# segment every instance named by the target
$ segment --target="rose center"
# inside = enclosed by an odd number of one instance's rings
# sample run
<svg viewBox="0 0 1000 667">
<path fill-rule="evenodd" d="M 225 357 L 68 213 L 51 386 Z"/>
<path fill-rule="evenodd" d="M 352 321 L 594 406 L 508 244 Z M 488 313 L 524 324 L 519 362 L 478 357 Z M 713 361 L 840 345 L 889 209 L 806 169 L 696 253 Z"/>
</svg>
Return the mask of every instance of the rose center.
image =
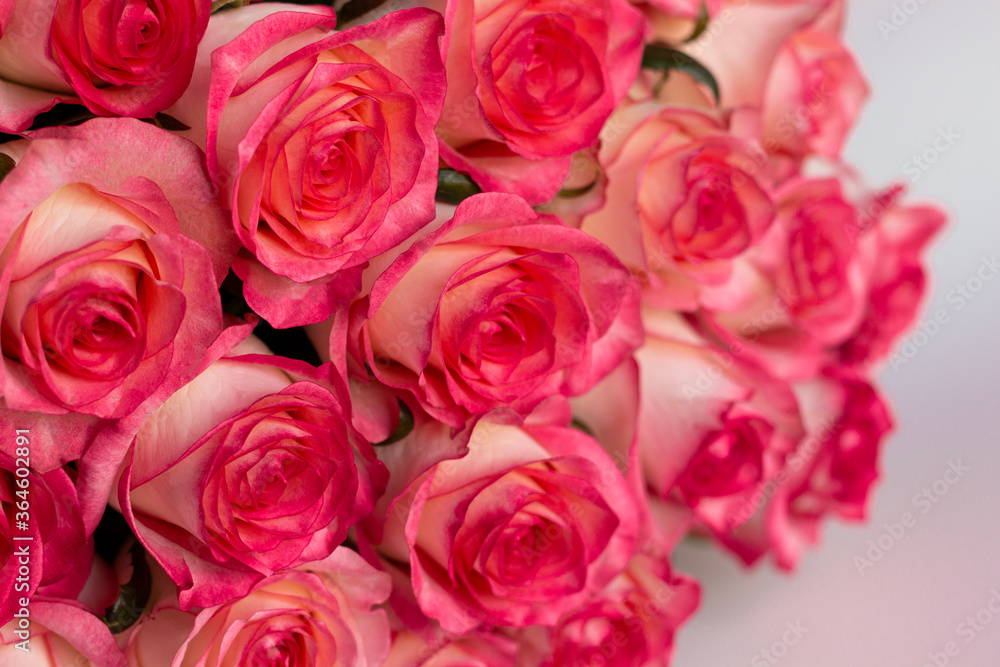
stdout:
<svg viewBox="0 0 1000 667">
<path fill-rule="evenodd" d="M 694 497 L 723 497 L 744 491 L 760 481 L 763 464 L 762 454 L 764 446 L 762 439 L 770 433 L 771 427 L 759 419 L 738 419 L 727 422 L 723 430 L 709 435 L 690 463 L 678 484 L 684 492 Z"/>
</svg>

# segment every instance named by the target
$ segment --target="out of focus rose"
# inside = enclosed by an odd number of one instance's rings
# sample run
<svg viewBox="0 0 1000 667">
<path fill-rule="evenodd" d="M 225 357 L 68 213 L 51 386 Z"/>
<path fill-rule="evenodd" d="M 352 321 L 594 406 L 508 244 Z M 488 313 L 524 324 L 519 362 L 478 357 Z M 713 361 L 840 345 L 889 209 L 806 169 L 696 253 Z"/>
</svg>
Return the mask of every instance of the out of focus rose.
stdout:
<svg viewBox="0 0 1000 667">
<path fill-rule="evenodd" d="M 6 99 L 18 102 L 0 112 L 0 125 L 4 131 L 19 131 L 29 126 L 34 114 L 49 109 L 57 99 L 28 91 L 21 87 L 72 95 L 98 115 L 150 117 L 172 105 L 188 86 L 194 65 L 197 46 L 208 24 L 210 4 L 196 0 L 117 2 L 113 0 L 16 0 L 6 3 L 12 10 L 0 37 L 0 75 Z"/>
<path fill-rule="evenodd" d="M 553 625 L 560 617 L 582 605 L 623 570 L 634 552 L 639 530 L 638 504 L 626 479 L 596 441 L 576 429 L 558 426 L 518 426 L 483 420 L 474 427 L 465 457 L 439 462 L 408 486 L 387 511 L 382 539 L 375 547 L 391 562 L 410 564 L 413 595 L 423 613 L 439 622 L 446 632 L 466 633 L 482 624 L 512 626 Z M 446 437 L 411 443 L 426 449 L 451 446 Z"/>
<path fill-rule="evenodd" d="M 76 490 L 67 472 L 60 468 L 44 474 L 39 474 L 12 461 L 4 461 L 0 473 L 0 506 L 3 516 L 0 526 L 0 625 L 7 623 L 16 614 L 31 613 L 26 602 L 36 595 L 75 598 L 83 587 L 90 569 L 93 545 L 88 543 Z M 17 469 L 27 471 L 27 475 L 14 475 Z M 22 464 L 29 458 L 21 457 Z"/>
<path fill-rule="evenodd" d="M 889 191 L 873 198 L 865 209 L 861 221 L 863 227 L 874 225 L 871 231 L 878 239 L 878 261 L 873 268 L 865 313 L 859 329 L 841 348 L 841 360 L 848 364 L 872 365 L 885 358 L 902 335 L 916 320 L 920 306 L 926 295 L 928 280 L 922 258 L 928 244 L 944 227 L 947 218 L 939 208 L 927 205 L 902 206 L 897 202 L 899 191 Z"/>
<path fill-rule="evenodd" d="M 727 309 L 740 302 L 748 285 L 733 279 L 737 261 L 763 237 L 774 219 L 775 207 L 767 191 L 767 175 L 761 167 L 760 148 L 730 133 L 730 129 L 708 114 L 691 109 L 651 103 L 626 106 L 614 115 L 605 130 L 599 158 L 608 180 L 603 208 L 585 218 L 581 229 L 610 246 L 627 266 L 645 279 L 644 301 L 665 308 L 692 310 L 703 304 L 714 309 Z"/>
<path fill-rule="evenodd" d="M 723 346 L 736 349 L 777 377 L 796 380 L 810 378 L 828 361 L 834 347 L 842 344 L 858 330 L 865 315 L 872 274 L 878 258 L 878 238 L 872 226 L 864 227 L 858 204 L 846 194 L 846 180 L 799 178 L 786 183 L 775 194 L 778 211 L 776 221 L 769 233 L 753 251 L 751 266 L 740 278 L 751 288 L 746 291 L 748 297 L 739 307 L 728 312 L 703 312 L 699 316 L 707 332 L 720 337 Z"/>
<path fill-rule="evenodd" d="M 19 163 L 0 185 L 0 245 L 3 261 L 0 285 L 2 368 L 0 375 L 0 416 L 5 424 L 16 422 L 39 436 L 32 451 L 33 465 L 43 472 L 80 457 L 88 439 L 85 415 L 115 419 L 132 411 L 154 392 L 167 390 L 192 367 L 223 328 L 217 287 L 236 248 L 232 235 L 210 233 L 206 230 L 221 221 L 195 145 L 140 121 L 100 119 L 75 127 L 54 128 L 36 133 L 34 140 L 3 145 Z"/>
<path fill-rule="evenodd" d="M 760 109 L 775 60 L 788 39 L 799 31 L 820 22 L 833 22 L 831 5 L 838 4 L 832 0 L 724 0 L 718 14 L 699 38 L 680 48 L 707 67 L 719 84 L 722 106 L 730 110 L 746 105 Z M 661 24 L 667 33 L 656 35 L 669 41 L 676 38 L 673 22 L 652 23 L 657 30 Z"/>
<path fill-rule="evenodd" d="M 31 601 L 30 624 L 20 624 L 20 619 L 15 619 L 0 628 L 0 664 L 21 667 L 127 667 L 125 656 L 119 648 L 107 627 L 99 618 L 76 602 L 43 597 L 37 597 Z"/>
<path fill-rule="evenodd" d="M 248 303 L 274 326 L 284 327 L 322 321 L 358 291 L 361 268 L 368 260 L 398 245 L 432 219 L 439 158 L 434 130 L 444 96 L 445 78 L 437 41 L 443 29 L 441 17 L 422 8 L 394 12 L 375 22 L 331 33 L 335 20 L 330 9 L 264 3 L 214 15 L 201 48 L 191 88 L 171 112 L 193 128 L 191 137 L 207 150 L 209 172 L 221 189 L 223 203 L 245 248 L 233 269 L 244 281 Z"/>
<path fill-rule="evenodd" d="M 298 667 L 326 666 L 335 667 L 380 667 L 388 654 L 390 642 L 389 627 L 385 611 L 374 608 L 386 600 L 391 587 L 388 575 L 377 571 L 348 549 L 340 548 L 322 562 L 309 564 L 306 571 L 296 570 L 277 574 L 261 582 L 243 597 L 200 612 L 190 633 L 172 663 L 172 667 L 252 667 L 276 664 Z M 156 636 L 151 633 L 144 641 L 156 642 Z"/>
<path fill-rule="evenodd" d="M 117 500 L 136 534 L 180 588 L 179 600 L 183 608 L 216 604 L 243 594 L 264 577 L 329 555 L 343 540 L 349 527 L 373 507 L 379 470 L 371 445 L 359 438 L 350 427 L 350 400 L 345 389 L 326 380 L 329 370 L 266 354 L 246 354 L 267 349 L 253 338 L 217 362 L 168 399 L 139 429 L 121 477 Z"/>
<path fill-rule="evenodd" d="M 567 665 L 606 665 L 616 667 L 626 667 L 670 664 L 675 632 L 696 610 L 700 601 L 700 587 L 694 579 L 672 573 L 668 559 L 642 552 L 635 556 L 625 571 L 613 580 L 596 599 L 578 611 L 567 615 L 551 631 L 551 657 L 543 663 L 553 667 Z"/>
<path fill-rule="evenodd" d="M 570 169 L 570 153 L 594 145 L 601 128 L 636 77 L 641 59 L 644 22 L 641 15 L 624 0 L 595 0 L 587 3 L 556 0 L 517 0 L 502 2 L 483 0 L 431 0 L 421 3 L 447 16 L 447 33 L 443 48 L 448 71 L 448 92 L 438 132 L 442 139 L 442 158 L 451 167 L 469 174 L 485 190 L 518 193 L 534 205 L 548 201 L 560 188 Z"/>
<path fill-rule="evenodd" d="M 776 475 L 804 433 L 795 397 L 787 384 L 776 380 L 735 354 L 722 351 L 702 338 L 675 313 L 647 309 L 643 314 L 648 338 L 636 356 L 640 366 L 641 402 L 638 439 L 645 480 L 656 496 L 687 512 L 710 532 L 722 537 L 753 514 L 744 510 L 758 488 Z"/>
<path fill-rule="evenodd" d="M 789 166 L 796 167 L 808 154 L 817 154 L 836 159 L 870 91 L 852 55 L 837 36 L 824 30 L 811 28 L 795 33 L 778 52 L 768 81 L 762 109 L 762 142 L 768 152 L 791 161 Z"/>
<path fill-rule="evenodd" d="M 551 394 L 577 395 L 589 389 L 634 349 L 641 339 L 634 282 L 609 249 L 586 234 L 550 216 L 539 216 L 519 196 L 494 193 L 478 195 L 463 202 L 441 228 L 398 258 L 374 283 L 370 300 L 359 302 L 352 313 L 360 347 L 353 352 L 359 367 L 364 361 L 384 384 L 412 392 L 432 416 L 455 427 L 463 426 L 468 418 L 504 405 L 523 413 Z M 343 353 L 331 346 L 331 356 Z"/>
<path fill-rule="evenodd" d="M 747 563 L 752 563 L 771 551 L 779 568 L 790 570 L 796 567 L 805 548 L 818 542 L 823 521 L 830 518 L 861 522 L 866 518 L 874 484 L 878 479 L 882 446 L 893 425 L 889 409 L 876 390 L 867 380 L 847 368 L 826 368 L 813 380 L 795 385 L 794 389 L 801 408 L 806 434 L 781 471 L 766 484 L 759 485 L 745 511 L 753 517 L 734 530 L 726 545 Z"/>
</svg>

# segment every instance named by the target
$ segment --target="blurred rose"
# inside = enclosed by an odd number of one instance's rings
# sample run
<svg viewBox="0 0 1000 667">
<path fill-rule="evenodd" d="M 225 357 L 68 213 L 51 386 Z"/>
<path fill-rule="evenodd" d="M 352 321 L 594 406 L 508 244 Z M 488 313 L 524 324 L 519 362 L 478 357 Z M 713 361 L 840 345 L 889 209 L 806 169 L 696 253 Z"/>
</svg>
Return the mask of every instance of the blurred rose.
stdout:
<svg viewBox="0 0 1000 667">
<path fill-rule="evenodd" d="M 699 318 L 706 331 L 721 338 L 724 346 L 730 346 L 777 377 L 796 380 L 811 378 L 830 357 L 834 346 L 842 344 L 859 329 L 866 311 L 872 273 L 878 259 L 878 239 L 871 227 L 864 229 L 857 202 L 846 194 L 846 182 L 832 178 L 815 179 L 799 178 L 786 183 L 775 194 L 778 211 L 776 222 L 769 233 L 753 251 L 752 265 L 740 278 L 747 286 L 745 302 L 730 312 L 701 312 Z"/>
<path fill-rule="evenodd" d="M 764 236 L 774 219 L 774 205 L 767 191 L 767 178 L 759 159 L 760 148 L 730 133 L 730 129 L 708 114 L 685 108 L 650 103 L 626 106 L 614 115 L 605 132 L 599 158 L 608 178 L 604 207 L 584 219 L 582 229 L 610 246 L 625 264 L 646 279 L 643 301 L 665 308 L 692 310 L 705 303 L 708 307 L 726 309 L 740 302 L 747 285 L 734 279 L 735 263 Z"/>
<path fill-rule="evenodd" d="M 385 601 L 390 589 L 389 576 L 376 570 L 347 548 L 340 548 L 324 561 L 310 564 L 307 571 L 295 570 L 277 574 L 259 583 L 246 596 L 200 612 L 186 641 L 172 663 L 173 667 L 240 667 L 252 665 L 279 664 L 291 667 L 379 667 L 386 658 L 391 642 L 386 612 L 373 608 Z"/>
<path fill-rule="evenodd" d="M 860 225 L 874 225 L 871 232 L 877 237 L 879 261 L 874 265 L 864 318 L 857 332 L 841 349 L 841 358 L 844 363 L 870 365 L 883 359 L 889 354 L 893 346 L 917 318 L 920 306 L 926 295 L 928 280 L 922 257 L 928 244 L 944 227 L 947 216 L 938 208 L 927 205 L 902 206 L 897 201 L 900 191 L 890 191 L 873 198 L 866 208 Z"/>
<path fill-rule="evenodd" d="M 538 216 L 519 196 L 485 193 L 468 199 L 453 211 L 455 217 L 392 264 L 374 283 L 370 302 L 360 302 L 352 313 L 356 328 L 360 326 L 360 349 L 353 351 L 359 366 L 364 361 L 383 383 L 412 392 L 431 416 L 458 428 L 470 417 L 503 406 L 525 413 L 550 394 L 576 395 L 589 389 L 635 348 L 641 338 L 633 281 L 611 252 L 591 237 L 548 216 Z M 332 355 L 340 354 L 335 339 L 329 348 Z"/>
<path fill-rule="evenodd" d="M 19 162 L 0 185 L 0 244 L 4 267 L 0 279 L 0 344 L 4 353 L 0 382 L 3 424 L 13 420 L 36 435 L 32 464 L 43 472 L 80 457 L 88 439 L 86 415 L 113 419 L 126 415 L 155 392 L 167 391 L 181 381 L 222 329 L 222 314 L 217 288 L 235 251 L 232 235 L 208 233 L 213 223 L 221 223 L 196 146 L 167 132 L 132 119 L 94 120 L 78 127 L 61 127 L 34 133 L 34 140 L 3 145 Z"/>
<path fill-rule="evenodd" d="M 635 78 L 641 58 L 644 23 L 641 15 L 624 0 L 594 0 L 586 3 L 555 0 L 429 0 L 421 3 L 446 15 L 447 31 L 443 49 L 448 70 L 448 90 L 444 113 L 437 130 L 442 139 L 442 157 L 448 165 L 471 176 L 485 190 L 521 194 L 531 204 L 541 204 L 558 192 L 570 169 L 570 153 L 594 145 L 600 129 Z"/>
<path fill-rule="evenodd" d="M 167 108 L 179 98 L 189 83 L 194 65 L 196 49 L 208 23 L 210 4 L 197 0 L 178 0 L 166 3 L 146 0 L 119 2 L 112 0 L 17 0 L 4 3 L 14 8 L 0 38 L 0 77 L 6 81 L 2 89 L 7 99 L 21 102 L 0 112 L 0 128 L 8 132 L 22 130 L 29 126 L 34 115 L 51 107 L 56 98 L 49 94 L 47 106 L 43 97 L 23 90 L 21 86 L 56 93 L 73 93 L 92 111 L 99 115 L 150 117 Z"/>
<path fill-rule="evenodd" d="M 551 632 L 551 660 L 545 663 L 553 667 L 567 665 L 605 665 L 617 667 L 668 665 L 672 655 L 674 634 L 699 606 L 700 588 L 695 580 L 672 572 L 667 558 L 641 553 L 635 556 L 624 573 L 615 578 L 597 598 L 582 609 L 563 618 Z"/>
<path fill-rule="evenodd" d="M 578 430 L 556 426 L 515 426 L 480 420 L 472 434 L 467 456 L 438 463 L 406 489 L 389 510 L 381 543 L 375 547 L 391 561 L 410 564 L 414 596 L 424 614 L 438 621 L 446 632 L 466 633 L 483 623 L 508 626 L 549 625 L 593 596 L 624 568 L 634 551 L 638 532 L 637 504 L 626 480 L 597 442 Z M 416 443 L 425 448 L 450 445 L 445 438 Z"/>
<path fill-rule="evenodd" d="M 873 486 L 879 477 L 879 462 L 884 441 L 892 428 L 892 419 L 888 407 L 871 384 L 848 369 L 827 368 L 815 379 L 795 386 L 807 433 L 794 453 L 789 456 L 785 468 L 767 485 L 758 488 L 753 518 L 735 530 L 727 545 L 749 564 L 771 550 L 779 567 L 790 570 L 796 567 L 806 546 L 818 543 L 822 521 L 830 517 L 853 521 L 866 520 Z"/>
<path fill-rule="evenodd" d="M 737 355 L 719 350 L 700 337 L 676 313 L 644 310 L 647 340 L 636 356 L 640 366 L 641 404 L 639 427 L 639 448 L 646 480 L 651 491 L 674 505 L 687 509 L 699 523 L 722 537 L 754 513 L 745 509 L 760 485 L 774 477 L 804 434 L 796 400 L 788 384 L 773 379 Z"/>
<path fill-rule="evenodd" d="M 253 338 L 216 363 L 168 399 L 138 430 L 131 455 L 124 468 L 117 499 L 137 535 L 180 588 L 181 607 L 214 605 L 246 592 L 254 583 L 275 572 L 328 556 L 343 540 L 350 525 L 372 509 L 376 492 L 370 474 L 380 474 L 370 445 L 354 433 L 349 424 L 349 399 L 346 390 L 325 380 L 329 370 L 266 354 L 245 354 L 267 349 Z"/>
<path fill-rule="evenodd" d="M 264 3 L 214 15 L 199 54 L 193 85 L 171 112 L 193 128 L 192 137 L 207 150 L 209 172 L 221 189 L 224 206 L 231 210 L 231 221 L 245 248 L 233 269 L 244 280 L 246 301 L 273 326 L 286 327 L 322 321 L 355 294 L 363 264 L 395 246 L 432 219 L 438 167 L 437 138 L 433 130 L 444 96 L 445 78 L 437 47 L 442 17 L 422 9 L 397 11 L 369 24 L 333 33 L 334 17 L 329 9 Z"/>
<path fill-rule="evenodd" d="M 757 108 L 761 107 L 770 73 L 778 52 L 793 34 L 825 17 L 824 11 L 832 4 L 832 0 L 725 0 L 716 19 L 698 39 L 681 48 L 707 67 L 719 84 L 722 107 L 732 109 L 747 105 Z"/>
<path fill-rule="evenodd" d="M 808 154 L 818 154 L 836 159 L 870 91 L 853 57 L 836 35 L 817 29 L 807 29 L 795 33 L 777 54 L 767 85 L 762 111 L 763 123 L 762 141 L 768 152 L 790 160 L 794 167 Z"/>
</svg>

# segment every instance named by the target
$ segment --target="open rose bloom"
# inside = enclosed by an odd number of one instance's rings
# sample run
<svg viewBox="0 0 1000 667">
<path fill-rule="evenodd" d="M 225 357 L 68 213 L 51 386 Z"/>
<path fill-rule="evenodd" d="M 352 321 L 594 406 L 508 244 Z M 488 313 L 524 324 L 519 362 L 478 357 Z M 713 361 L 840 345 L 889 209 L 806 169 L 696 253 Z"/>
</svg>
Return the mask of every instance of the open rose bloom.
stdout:
<svg viewBox="0 0 1000 667">
<path fill-rule="evenodd" d="M 895 417 L 874 376 L 917 317 L 929 284 L 923 256 L 946 220 L 938 207 L 906 201 L 902 185 L 871 188 L 840 156 L 870 90 L 841 35 L 845 6 L 839 0 L 400 0 L 319 5 L 131 0 L 0 0 L 0 452 L 0 665 L 139 667 L 668 666 L 677 634 L 701 603 L 700 585 L 671 563 L 675 544 L 692 535 L 749 566 L 766 561 L 792 571 L 821 539 L 828 519 L 865 520 Z"/>
</svg>

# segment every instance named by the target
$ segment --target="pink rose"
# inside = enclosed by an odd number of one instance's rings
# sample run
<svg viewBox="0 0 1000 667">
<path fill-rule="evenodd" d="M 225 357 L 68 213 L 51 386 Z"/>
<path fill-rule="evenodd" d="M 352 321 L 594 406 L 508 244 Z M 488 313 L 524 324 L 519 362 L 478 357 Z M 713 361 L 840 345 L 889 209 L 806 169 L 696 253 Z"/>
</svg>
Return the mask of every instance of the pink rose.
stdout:
<svg viewBox="0 0 1000 667">
<path fill-rule="evenodd" d="M 0 524 L 0 625 L 5 624 L 24 607 L 23 601 L 36 595 L 75 598 L 83 587 L 88 575 L 94 547 L 87 542 L 77 491 L 65 469 L 56 469 L 41 475 L 26 467 L 30 461 L 27 455 L 16 460 L 4 461 L 0 476 L 0 507 L 5 518 Z M 25 470 L 27 475 L 15 475 L 15 470 Z"/>
<path fill-rule="evenodd" d="M 567 612 L 577 609 L 624 569 L 632 555 L 638 535 L 637 503 L 625 478 L 596 441 L 578 430 L 556 426 L 518 426 L 483 420 L 474 428 L 465 457 L 439 462 L 405 489 L 389 509 L 378 550 L 392 562 L 410 564 L 414 598 L 424 614 L 438 621 L 446 632 L 465 633 L 483 624 L 512 626 L 551 625 Z M 451 445 L 446 437 L 411 443 L 426 449 Z"/>
<path fill-rule="evenodd" d="M 329 370 L 266 354 L 246 354 L 267 349 L 253 338 L 217 362 L 167 400 L 139 429 L 130 455 L 124 464 L 117 500 L 134 531 L 179 587 L 181 607 L 214 605 L 244 593 L 265 576 L 328 556 L 344 539 L 349 527 L 373 508 L 374 498 L 384 483 L 371 446 L 351 429 L 348 410 L 351 402 L 344 387 L 329 383 Z"/>
<path fill-rule="evenodd" d="M 551 631 L 551 659 L 544 664 L 553 666 L 572 665 L 605 665 L 617 667 L 631 667 L 637 665 L 665 665 L 670 663 L 675 632 L 696 610 L 700 601 L 700 587 L 694 579 L 672 573 L 668 559 L 641 552 L 635 556 L 626 570 L 612 581 L 600 596 L 582 609 L 563 618 Z"/>
<path fill-rule="evenodd" d="M 683 46 L 683 50 L 707 67 L 719 84 L 722 106 L 731 109 L 747 105 L 757 108 L 761 107 L 772 66 L 781 48 L 793 34 L 820 19 L 834 0 L 726 0 L 720 14 L 720 21 L 711 26 L 696 40 Z"/>
<path fill-rule="evenodd" d="M 734 277 L 738 262 L 764 236 L 773 221 L 775 208 L 767 191 L 768 184 L 757 157 L 760 149 L 749 141 L 733 135 L 727 127 L 708 114 L 686 108 L 649 103 L 623 107 L 610 121 L 599 157 L 608 179 L 604 207 L 584 219 L 582 229 L 610 246 L 627 266 L 645 280 L 644 301 L 665 308 L 693 310 L 704 304 L 712 308 L 728 308 L 742 300 L 745 285 Z"/>
<path fill-rule="evenodd" d="M 4 151 L 13 153 L 19 163 L 0 185 L 0 243 L 5 259 L 0 279 L 2 369 L 0 373 L 0 420 L 31 429 L 37 436 L 32 465 L 44 472 L 81 456 L 98 418 L 118 418 L 136 409 L 149 395 L 176 387 L 222 329 L 222 313 L 217 288 L 235 251 L 232 235 L 208 233 L 220 219 L 195 145 L 149 125 L 135 120 L 111 119 L 35 132 L 33 141 L 5 144 Z"/>
<path fill-rule="evenodd" d="M 846 196 L 844 183 L 834 178 L 818 179 L 797 178 L 784 184 L 775 194 L 778 211 L 776 223 L 763 241 L 753 251 L 751 266 L 741 278 L 749 287 L 744 303 L 728 312 L 701 313 L 700 320 L 706 333 L 720 337 L 724 344 L 764 367 L 775 376 L 786 379 L 803 379 L 811 377 L 830 359 L 833 348 L 843 343 L 858 330 L 866 311 L 871 278 L 878 256 L 878 238 L 871 230 L 862 228 L 858 205 Z"/>
<path fill-rule="evenodd" d="M 796 386 L 795 391 L 801 407 L 807 434 L 770 486 L 760 488 L 756 499 L 767 504 L 755 512 L 752 520 L 734 531 L 728 546 L 749 564 L 771 550 L 778 566 L 788 570 L 795 568 L 806 546 L 818 543 L 822 521 L 828 517 L 860 522 L 866 519 L 874 483 L 879 479 L 879 462 L 885 438 L 892 429 L 892 419 L 888 407 L 871 384 L 848 369 L 827 368 L 816 379 Z"/>
<path fill-rule="evenodd" d="M 123 4 L 111 0 L 17 0 L 0 39 L 0 75 L 5 81 L 0 87 L 0 93 L 14 104 L 0 111 L 0 129 L 9 132 L 27 129 L 36 113 L 49 109 L 56 100 L 75 101 L 64 94 L 73 94 L 94 113 L 104 115 L 151 117 L 173 104 L 187 87 L 193 70 L 197 46 L 208 23 L 210 8 L 207 3 L 196 0 L 183 0 L 167 3 L 141 1 Z M 33 93 L 25 88 L 52 92 L 47 95 Z"/>
<path fill-rule="evenodd" d="M 433 417 L 458 428 L 470 417 L 502 406 L 526 413 L 551 393 L 582 394 L 632 352 L 641 338 L 633 281 L 614 255 L 595 239 L 548 216 L 539 216 L 518 196 L 493 193 L 474 196 L 455 208 L 453 218 L 396 260 L 373 284 L 371 298 L 352 309 L 359 348 L 352 352 L 358 366 L 366 362 L 377 378 L 387 385 L 412 392 Z M 330 354 L 341 354 L 332 339 Z"/>
<path fill-rule="evenodd" d="M 448 90 L 443 117 L 437 128 L 442 140 L 442 158 L 451 167 L 469 174 L 485 190 L 518 193 L 532 204 L 544 203 L 558 191 L 570 170 L 570 153 L 594 145 L 602 126 L 636 77 L 641 57 L 644 22 L 641 15 L 624 0 L 594 0 L 585 4 L 555 0 L 433 0 L 423 3 L 446 15 L 447 31 L 443 51 L 448 70 Z"/>
<path fill-rule="evenodd" d="M 927 280 L 922 258 L 928 244 L 943 229 L 947 218 L 940 209 L 927 205 L 904 206 L 897 203 L 899 191 L 890 191 L 872 199 L 860 224 L 874 224 L 872 232 L 878 239 L 878 261 L 873 268 L 867 304 L 861 325 L 857 331 L 841 348 L 841 359 L 844 363 L 872 365 L 886 357 L 896 342 L 917 318 L 919 307 L 926 296 Z"/>
<path fill-rule="evenodd" d="M 433 218 L 438 165 L 437 139 L 433 129 L 440 112 L 446 82 L 436 43 L 442 30 L 441 17 L 422 8 L 395 12 L 369 24 L 333 33 L 334 18 L 329 8 L 298 9 L 291 5 L 260 4 L 214 15 L 201 50 L 192 86 L 171 113 L 193 127 L 192 136 L 207 151 L 209 171 L 221 188 L 223 205 L 230 210 L 231 222 L 245 248 L 233 268 L 245 282 L 244 294 L 249 304 L 274 326 L 285 327 L 322 321 L 360 290 L 360 272 L 367 261 L 401 243 Z"/>
<path fill-rule="evenodd" d="M 838 158 L 847 135 L 852 128 L 869 91 L 866 83 L 853 57 L 836 35 L 820 29 L 811 28 L 795 33 L 780 50 L 774 62 L 765 92 L 762 110 L 763 122 L 762 142 L 768 152 L 789 160 L 796 167 L 808 154 L 818 154 L 832 158 Z"/>
<path fill-rule="evenodd" d="M 748 362 L 705 341 L 676 314 L 648 309 L 643 314 L 648 338 L 636 355 L 640 367 L 641 403 L 638 440 L 647 487 L 659 497 L 684 510 L 711 532 L 722 537 L 754 513 L 745 509 L 760 485 L 772 479 L 781 469 L 787 455 L 794 450 L 804 433 L 796 400 L 787 384 L 774 380 Z"/>
<path fill-rule="evenodd" d="M 385 611 L 375 608 L 386 600 L 391 586 L 388 576 L 376 570 L 347 548 L 339 548 L 325 561 L 309 564 L 306 571 L 295 570 L 278 574 L 260 582 L 246 596 L 200 612 L 191 631 L 172 663 L 172 667 L 238 667 L 261 664 L 316 665 L 335 667 L 379 667 L 387 657 L 390 643 L 389 627 Z M 156 636 L 149 636 L 147 641 L 156 641 Z"/>
<path fill-rule="evenodd" d="M 103 667 L 128 667 L 125 657 L 106 625 L 92 613 L 75 602 L 38 597 L 31 601 L 30 615 L 30 628 L 25 628 L 16 618 L 0 628 L 0 664 L 21 667 L 78 667 L 82 665 L 99 665 Z"/>
</svg>

